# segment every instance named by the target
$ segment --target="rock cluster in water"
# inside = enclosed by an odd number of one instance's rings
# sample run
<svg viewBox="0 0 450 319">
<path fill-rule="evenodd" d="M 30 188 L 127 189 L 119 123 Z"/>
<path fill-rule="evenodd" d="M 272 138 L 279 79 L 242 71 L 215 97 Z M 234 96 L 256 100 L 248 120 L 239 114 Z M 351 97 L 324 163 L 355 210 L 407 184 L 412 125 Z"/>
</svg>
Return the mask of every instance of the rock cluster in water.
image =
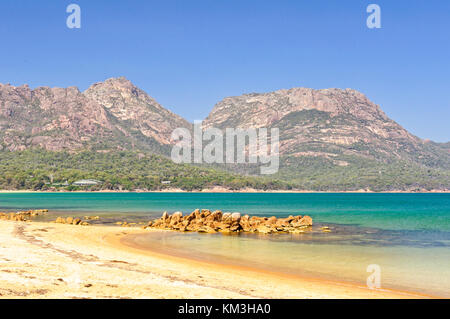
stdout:
<svg viewBox="0 0 450 319">
<path fill-rule="evenodd" d="M 36 210 L 22 211 L 14 213 L 8 213 L 0 212 L 0 218 L 1 220 L 22 221 L 31 221 L 31 218 L 37 216 L 47 213 L 48 211 L 47 209 L 43 209 L 41 210 Z"/>
<path fill-rule="evenodd" d="M 210 233 L 221 232 L 225 233 L 240 232 L 276 233 L 277 232 L 302 233 L 307 228 L 312 226 L 312 218 L 308 216 L 290 216 L 286 218 L 266 217 L 261 217 L 245 215 L 243 216 L 239 213 L 223 213 L 217 210 L 212 212 L 206 209 L 197 209 L 185 217 L 182 212 L 176 212 L 170 215 L 165 211 L 161 218 L 150 222 L 143 228 L 152 228 L 184 231 L 205 232 Z"/>
<path fill-rule="evenodd" d="M 78 225 L 87 226 L 91 224 L 87 223 L 89 222 L 83 221 L 79 218 L 67 217 L 68 218 L 61 217 L 57 217 L 57 220 L 56 218 L 55 223 L 67 224 L 74 225 Z"/>
</svg>

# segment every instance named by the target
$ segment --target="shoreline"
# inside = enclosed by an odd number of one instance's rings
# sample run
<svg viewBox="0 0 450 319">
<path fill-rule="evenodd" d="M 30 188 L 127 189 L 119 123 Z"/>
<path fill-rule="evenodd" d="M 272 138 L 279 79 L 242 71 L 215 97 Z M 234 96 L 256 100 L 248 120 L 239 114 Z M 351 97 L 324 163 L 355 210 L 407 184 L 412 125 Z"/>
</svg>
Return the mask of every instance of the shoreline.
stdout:
<svg viewBox="0 0 450 319">
<path fill-rule="evenodd" d="M 337 287 L 345 287 L 351 290 L 364 294 L 373 292 L 375 295 L 380 294 L 380 296 L 389 295 L 389 298 L 426 298 L 430 299 L 439 298 L 428 294 L 397 289 L 389 288 L 383 288 L 371 290 L 365 286 L 350 282 L 339 280 L 333 280 L 310 276 L 304 276 L 296 274 L 280 272 L 261 268 L 239 265 L 232 263 L 222 263 L 200 258 L 191 257 L 189 254 L 165 253 L 158 249 L 154 249 L 135 243 L 131 238 L 139 236 L 143 234 L 132 234 L 118 238 L 108 238 L 113 242 L 120 247 L 121 245 L 127 248 L 131 248 L 149 255 L 172 259 L 178 262 L 189 264 L 193 264 L 201 266 L 215 268 L 219 267 L 229 271 L 246 272 L 258 277 L 265 276 L 275 281 L 282 280 L 291 280 L 293 285 L 299 284 L 312 283 L 318 286 L 326 286 L 332 290 Z M 160 230 L 152 230 L 157 232 Z"/>
<path fill-rule="evenodd" d="M 372 290 L 354 284 L 273 272 L 247 267 L 194 260 L 153 251 L 132 243 L 132 238 L 150 231 L 131 227 L 125 229 L 115 226 L 76 226 L 51 223 L 0 221 L 0 240 L 3 246 L 0 252 L 0 298 L 434 298 L 425 294 L 387 289 Z M 161 230 L 149 230 L 157 233 Z"/>
<path fill-rule="evenodd" d="M 0 194 L 30 193 L 56 193 L 54 194 L 63 193 L 260 193 L 264 194 L 277 193 L 290 193 L 294 194 L 298 193 L 311 194 L 317 193 L 318 194 L 391 194 L 446 194 L 450 193 L 450 190 L 441 190 L 419 191 L 408 191 L 398 190 L 377 192 L 368 190 L 344 191 L 320 191 L 298 190 L 265 190 L 249 189 L 233 190 L 217 188 L 211 188 L 193 191 L 188 191 L 176 188 L 169 188 L 162 190 L 147 191 L 139 190 L 130 191 L 120 190 L 105 190 L 91 191 L 87 190 L 67 191 L 46 191 L 24 190 L 0 190 Z"/>
</svg>

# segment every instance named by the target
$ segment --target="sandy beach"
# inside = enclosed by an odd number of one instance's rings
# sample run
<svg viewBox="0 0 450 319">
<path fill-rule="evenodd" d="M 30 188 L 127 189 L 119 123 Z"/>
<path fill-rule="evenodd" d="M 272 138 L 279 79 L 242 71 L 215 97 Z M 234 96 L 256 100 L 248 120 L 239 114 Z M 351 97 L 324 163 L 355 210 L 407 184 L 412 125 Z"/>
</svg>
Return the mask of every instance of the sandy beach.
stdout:
<svg viewBox="0 0 450 319">
<path fill-rule="evenodd" d="M 126 240 L 138 234 L 150 231 L 137 228 L 125 228 L 110 226 L 77 226 L 48 223 L 0 221 L 0 298 L 425 298 L 429 296 L 391 290 L 373 290 L 351 284 L 266 272 L 249 268 L 215 264 L 166 255 L 143 249 L 134 245 L 132 240 Z"/>
</svg>

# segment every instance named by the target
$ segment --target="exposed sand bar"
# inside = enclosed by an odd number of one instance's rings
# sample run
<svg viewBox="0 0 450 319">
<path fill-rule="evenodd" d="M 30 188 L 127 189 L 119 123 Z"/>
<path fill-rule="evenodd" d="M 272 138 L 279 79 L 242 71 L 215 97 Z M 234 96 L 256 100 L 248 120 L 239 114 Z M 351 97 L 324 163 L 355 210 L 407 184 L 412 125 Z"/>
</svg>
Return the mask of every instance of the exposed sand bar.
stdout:
<svg viewBox="0 0 450 319">
<path fill-rule="evenodd" d="M 77 226 L 47 223 L 0 221 L 0 298 L 424 298 L 428 296 L 392 290 L 374 290 L 350 284 L 267 272 L 254 269 L 209 263 L 148 251 L 134 245 L 127 235 L 135 235 L 145 231 L 138 228 L 124 228 L 108 226 Z"/>
</svg>

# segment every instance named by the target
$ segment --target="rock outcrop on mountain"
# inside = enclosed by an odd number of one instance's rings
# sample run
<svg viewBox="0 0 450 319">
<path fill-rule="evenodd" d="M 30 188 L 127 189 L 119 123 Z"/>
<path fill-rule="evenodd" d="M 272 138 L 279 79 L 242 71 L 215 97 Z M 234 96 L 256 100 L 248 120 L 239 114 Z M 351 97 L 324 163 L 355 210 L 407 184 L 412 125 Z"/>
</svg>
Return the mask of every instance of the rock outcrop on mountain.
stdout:
<svg viewBox="0 0 450 319">
<path fill-rule="evenodd" d="M 180 127 L 190 128 L 191 124 L 181 117 L 173 113 L 161 106 L 158 102 L 143 91 L 124 78 L 117 79 L 109 79 L 104 82 L 97 83 L 93 85 L 83 93 L 86 97 L 102 106 L 114 119 L 121 123 L 126 123 L 132 130 L 137 130 L 145 136 L 150 137 L 154 139 L 161 144 L 166 145 L 171 144 L 171 135 L 174 129 Z"/>
<path fill-rule="evenodd" d="M 240 96 L 226 98 L 217 104 L 204 122 L 204 127 L 217 127 L 223 129 L 228 127 L 255 128 L 263 127 L 280 129 L 280 154 L 285 157 L 289 156 L 293 158 L 319 158 L 327 161 L 331 164 L 342 166 L 349 165 L 348 157 L 358 157 L 362 159 L 390 162 L 398 160 L 404 160 L 432 167 L 442 167 L 450 169 L 450 156 L 442 152 L 442 148 L 432 143 L 428 143 L 411 134 L 393 120 L 389 119 L 379 106 L 371 102 L 366 96 L 359 92 L 351 89 L 327 89 L 317 90 L 306 88 L 296 88 L 288 90 L 281 90 L 269 93 L 257 94 L 247 94 Z"/>
<path fill-rule="evenodd" d="M 168 147 L 171 143 L 170 136 L 173 130 L 178 127 L 191 127 L 190 123 L 180 117 L 165 109 L 143 91 L 136 87 L 124 77 L 109 79 L 104 82 L 95 84 L 84 92 L 80 92 L 77 87 L 59 88 L 40 87 L 32 90 L 26 85 L 18 87 L 0 84 L 0 149 L 6 149 L 11 151 L 32 148 L 41 148 L 52 151 L 59 151 L 63 150 L 74 151 L 83 149 L 104 150 L 127 150 L 136 149 L 147 150 L 163 154 L 168 152 Z"/>
</svg>

